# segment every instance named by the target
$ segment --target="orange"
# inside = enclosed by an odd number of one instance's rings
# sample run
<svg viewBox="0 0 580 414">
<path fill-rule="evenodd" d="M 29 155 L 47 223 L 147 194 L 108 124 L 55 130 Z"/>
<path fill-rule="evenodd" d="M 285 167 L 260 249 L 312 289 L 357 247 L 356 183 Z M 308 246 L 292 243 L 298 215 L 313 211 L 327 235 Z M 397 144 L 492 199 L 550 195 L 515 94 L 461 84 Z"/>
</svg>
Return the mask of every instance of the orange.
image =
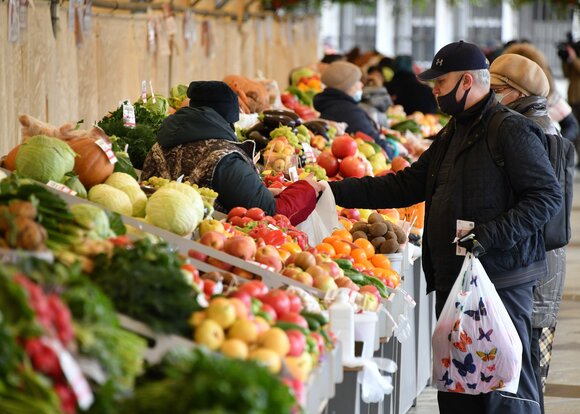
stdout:
<svg viewBox="0 0 580 414">
<path fill-rule="evenodd" d="M 322 242 L 327 243 L 333 245 L 335 242 L 340 241 L 340 238 L 336 236 L 332 235 L 330 236 L 328 236 L 323 239 Z"/>
<path fill-rule="evenodd" d="M 345 218 L 339 218 L 339 221 L 344 227 L 347 231 L 350 231 L 351 227 L 352 229 L 353 224 L 351 221 Z"/>
<path fill-rule="evenodd" d="M 383 254 L 376 254 L 370 258 L 370 260 L 373 264 L 376 267 L 384 269 L 390 269 L 391 267 L 390 259 L 385 255 Z"/>
<path fill-rule="evenodd" d="M 333 231 L 332 236 L 336 236 L 343 240 L 345 240 L 350 242 L 354 241 L 353 240 L 351 233 L 348 230 L 344 229 L 338 229 Z"/>
<path fill-rule="evenodd" d="M 352 249 L 350 244 L 346 242 L 342 241 L 337 241 L 331 244 L 334 248 L 337 256 L 345 255 L 349 255 Z"/>
<path fill-rule="evenodd" d="M 332 257 L 336 255 L 336 251 L 332 245 L 328 243 L 322 242 L 316 246 L 317 251 L 320 253 L 326 254 Z"/>
<path fill-rule="evenodd" d="M 367 258 L 372 258 L 375 254 L 375 249 L 371 242 L 363 238 L 360 238 L 356 240 L 355 239 L 354 244 L 365 251 Z"/>
<path fill-rule="evenodd" d="M 356 248 L 351 250 L 350 256 L 354 259 L 355 263 L 361 262 L 367 259 L 366 251 L 360 248 Z"/>
</svg>

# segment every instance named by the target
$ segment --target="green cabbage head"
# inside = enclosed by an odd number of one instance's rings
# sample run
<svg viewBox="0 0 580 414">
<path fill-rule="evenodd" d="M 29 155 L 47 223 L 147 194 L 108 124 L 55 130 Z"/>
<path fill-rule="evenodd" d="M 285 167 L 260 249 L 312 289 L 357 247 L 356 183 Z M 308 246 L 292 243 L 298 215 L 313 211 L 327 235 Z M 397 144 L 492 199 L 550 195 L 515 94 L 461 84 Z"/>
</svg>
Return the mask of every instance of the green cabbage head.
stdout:
<svg viewBox="0 0 580 414">
<path fill-rule="evenodd" d="M 204 205 L 203 200 L 199 192 L 191 186 L 189 185 L 173 181 L 161 187 L 177 190 L 182 193 L 190 200 L 191 206 L 197 214 L 198 221 L 202 221 L 204 217 Z"/>
<path fill-rule="evenodd" d="M 101 205 L 110 210 L 126 216 L 131 216 L 133 211 L 133 206 L 128 196 L 122 191 L 116 188 L 106 184 L 99 184 L 89 189 L 88 198 L 91 201 Z"/>
<path fill-rule="evenodd" d="M 60 139 L 43 135 L 37 135 L 26 140 L 21 146 L 15 158 L 16 170 L 20 176 L 33 179 L 46 184 L 50 181 L 61 182 L 65 174 L 73 169 L 74 165 L 74 160 L 76 155 L 69 145 Z"/>
<path fill-rule="evenodd" d="M 186 236 L 193 232 L 199 223 L 199 213 L 185 194 L 175 189 L 164 187 L 158 190 L 149 198 L 146 208 L 146 221 L 153 225 L 177 234 L 181 236 Z"/>
</svg>

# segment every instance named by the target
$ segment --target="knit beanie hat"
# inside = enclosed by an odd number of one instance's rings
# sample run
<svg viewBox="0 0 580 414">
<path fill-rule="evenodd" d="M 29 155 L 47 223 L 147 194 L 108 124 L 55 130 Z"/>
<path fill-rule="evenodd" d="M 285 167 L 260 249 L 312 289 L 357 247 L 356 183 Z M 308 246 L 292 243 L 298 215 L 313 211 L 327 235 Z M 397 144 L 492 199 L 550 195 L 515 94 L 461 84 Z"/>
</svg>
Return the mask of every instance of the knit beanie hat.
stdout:
<svg viewBox="0 0 580 414">
<path fill-rule="evenodd" d="M 212 108 L 226 120 L 230 124 L 237 122 L 239 119 L 239 103 L 237 94 L 225 83 L 220 81 L 194 81 L 190 83 L 187 91 L 187 95 L 190 100 L 189 106 L 194 108 L 204 106 Z"/>
<path fill-rule="evenodd" d="M 547 97 L 550 91 L 549 82 L 544 72 L 540 66 L 528 58 L 515 54 L 504 54 L 495 59 L 490 67 L 490 80 L 491 86 L 502 86 L 507 85 L 519 91 L 527 96 L 538 96 Z"/>
<path fill-rule="evenodd" d="M 321 81 L 328 87 L 340 90 L 346 92 L 357 82 L 361 80 L 362 76 L 362 72 L 359 67 L 351 63 L 343 61 L 335 61 L 328 66 L 324 71 L 321 77 Z"/>
</svg>

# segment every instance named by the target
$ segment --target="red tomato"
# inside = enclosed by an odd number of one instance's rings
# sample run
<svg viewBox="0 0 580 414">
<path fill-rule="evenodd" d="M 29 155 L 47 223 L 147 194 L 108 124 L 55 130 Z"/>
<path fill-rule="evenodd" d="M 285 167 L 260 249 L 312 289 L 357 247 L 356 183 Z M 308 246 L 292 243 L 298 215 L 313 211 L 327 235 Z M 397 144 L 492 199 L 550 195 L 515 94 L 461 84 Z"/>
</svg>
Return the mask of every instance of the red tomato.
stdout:
<svg viewBox="0 0 580 414">
<path fill-rule="evenodd" d="M 283 315 L 289 312 L 291 303 L 286 292 L 280 289 L 273 289 L 261 298 L 262 303 L 270 305 L 276 312 L 278 318 Z"/>
<path fill-rule="evenodd" d="M 365 175 L 365 166 L 359 158 L 355 156 L 348 156 L 341 161 L 339 169 L 340 169 L 340 174 L 344 177 L 353 177 L 360 178 Z"/>
<path fill-rule="evenodd" d="M 331 149 L 334 156 L 341 159 L 349 156 L 353 156 L 357 150 L 357 144 L 355 140 L 351 137 L 347 135 L 343 135 L 335 138 L 332 143 Z"/>
<path fill-rule="evenodd" d="M 266 215 L 264 211 L 260 208 L 255 207 L 247 210 L 244 217 L 248 217 L 253 220 L 258 221 L 263 220 Z"/>
<path fill-rule="evenodd" d="M 334 177 L 338 173 L 339 169 L 339 164 L 337 159 L 332 153 L 328 151 L 324 151 L 318 156 L 317 160 L 317 164 L 324 168 L 328 177 Z"/>
<path fill-rule="evenodd" d="M 251 297 L 258 298 L 264 295 L 268 292 L 268 288 L 266 286 L 263 282 L 254 280 L 255 281 L 250 281 L 241 285 L 238 290 L 244 292 L 248 293 Z"/>
<path fill-rule="evenodd" d="M 244 217 L 247 211 L 247 209 L 243 207 L 235 207 L 231 209 L 228 214 L 227 217 L 228 220 L 233 217 Z"/>
</svg>

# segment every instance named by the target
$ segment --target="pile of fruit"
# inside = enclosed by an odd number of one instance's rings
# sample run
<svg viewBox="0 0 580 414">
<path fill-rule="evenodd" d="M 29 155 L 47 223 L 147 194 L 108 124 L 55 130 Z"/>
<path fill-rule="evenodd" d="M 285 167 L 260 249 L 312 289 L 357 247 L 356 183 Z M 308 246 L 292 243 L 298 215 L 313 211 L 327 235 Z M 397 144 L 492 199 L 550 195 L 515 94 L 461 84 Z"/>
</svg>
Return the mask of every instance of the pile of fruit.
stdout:
<svg viewBox="0 0 580 414">
<path fill-rule="evenodd" d="M 359 153 L 357 143 L 354 138 L 349 135 L 336 136 L 332 141 L 331 147 L 326 149 L 320 153 L 317 158 L 317 164 L 324 168 L 328 177 L 332 179 L 337 179 L 351 177 L 362 177 L 366 175 L 372 175 L 372 166 L 365 156 Z"/>
</svg>

